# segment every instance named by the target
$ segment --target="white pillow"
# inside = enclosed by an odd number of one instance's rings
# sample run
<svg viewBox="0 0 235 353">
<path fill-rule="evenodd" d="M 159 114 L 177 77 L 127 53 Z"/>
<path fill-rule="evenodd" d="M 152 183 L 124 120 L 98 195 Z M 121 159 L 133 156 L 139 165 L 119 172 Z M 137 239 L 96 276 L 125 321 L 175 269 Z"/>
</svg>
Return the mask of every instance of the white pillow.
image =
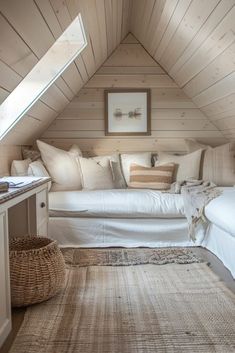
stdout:
<svg viewBox="0 0 235 353">
<path fill-rule="evenodd" d="M 161 164 L 171 163 L 175 163 L 176 165 L 176 174 L 174 179 L 177 181 L 182 181 L 188 179 L 199 179 L 199 175 L 201 158 L 202 150 L 199 150 L 192 153 L 185 155 L 173 155 L 166 153 L 162 152 L 158 152 L 158 159 L 155 163 L 155 167 Z"/>
<path fill-rule="evenodd" d="M 200 144 L 196 141 L 192 140 L 185 140 L 188 150 L 196 150 L 200 146 L 204 146 L 205 151 L 204 152 L 202 165 L 201 176 L 203 180 L 209 180 L 213 182 L 219 186 L 231 186 L 235 185 L 235 152 L 233 149 L 233 144 L 229 143 L 213 148 L 209 146 Z"/>
<path fill-rule="evenodd" d="M 130 168 L 131 164 L 137 164 L 146 167 L 151 167 L 151 152 L 145 152 L 141 153 L 123 154 L 121 154 L 121 163 L 122 169 L 126 183 L 129 185 L 130 173 Z"/>
<path fill-rule="evenodd" d="M 31 164 L 31 159 L 27 158 L 29 159 L 21 160 L 13 160 L 11 166 L 11 175 L 14 176 L 27 176 L 28 174 L 28 169 L 30 162 Z"/>
<path fill-rule="evenodd" d="M 65 151 L 50 145 L 38 140 L 37 143 L 39 149 L 41 153 L 41 156 L 46 168 L 51 176 L 53 182 L 51 190 L 54 191 L 79 190 L 82 188 L 81 178 L 79 166 L 78 159 L 82 154 L 79 148 L 74 144 L 69 151 Z"/>
<path fill-rule="evenodd" d="M 116 154 L 105 156 L 97 156 L 93 158 L 95 160 L 99 162 L 102 161 L 103 158 L 109 158 L 110 162 L 111 169 L 112 173 L 114 188 L 118 189 L 122 189 L 127 187 L 122 171 L 119 154 L 118 153 L 114 153 Z"/>
<path fill-rule="evenodd" d="M 38 177 L 50 177 L 50 176 L 43 164 L 42 161 L 38 160 L 29 164 L 28 171 L 28 175 L 30 175 Z M 51 188 L 51 182 L 49 182 L 48 185 L 48 190 L 52 189 Z"/>
<path fill-rule="evenodd" d="M 80 167 L 82 179 L 82 184 L 84 189 L 88 190 L 92 190 L 113 189 L 114 185 L 113 178 L 110 163 L 110 156 L 101 156 L 103 157 L 85 158 L 79 158 Z"/>
<path fill-rule="evenodd" d="M 68 152 L 71 154 L 73 154 L 75 158 L 82 157 L 82 152 L 78 146 L 79 145 L 73 144 L 70 148 Z"/>
<path fill-rule="evenodd" d="M 196 151 L 200 149 L 206 149 L 211 146 L 209 146 L 201 143 L 200 143 L 197 141 L 193 139 L 185 139 L 186 147 L 187 147 L 187 151 L 190 153 Z"/>
</svg>

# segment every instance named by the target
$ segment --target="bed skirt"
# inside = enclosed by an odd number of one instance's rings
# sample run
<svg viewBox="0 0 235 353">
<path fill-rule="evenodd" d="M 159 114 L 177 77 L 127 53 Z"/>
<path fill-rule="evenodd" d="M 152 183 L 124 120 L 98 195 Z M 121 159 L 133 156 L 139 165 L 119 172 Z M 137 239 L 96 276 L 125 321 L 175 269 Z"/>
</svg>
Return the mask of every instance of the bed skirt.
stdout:
<svg viewBox="0 0 235 353">
<path fill-rule="evenodd" d="M 60 247 L 75 247 L 79 248 L 94 247 L 125 247 L 129 248 L 134 247 L 178 247 L 201 246 L 209 250 L 219 258 L 230 271 L 235 279 L 235 263 L 234 259 L 235 249 L 235 237 L 214 225 L 210 224 L 205 235 L 204 231 L 198 231 L 196 236 L 197 240 L 195 243 L 190 240 L 188 234 L 188 224 L 186 218 L 166 219 L 143 219 L 92 218 L 49 217 L 49 237 L 56 240 Z"/>
<path fill-rule="evenodd" d="M 97 218 L 86 218 L 50 217 L 49 222 L 49 237 L 58 241 L 60 247 L 109 247 L 113 246 L 122 247 L 163 247 L 186 246 L 196 246 L 200 245 L 200 241 L 193 243 L 188 236 L 188 224 L 186 218 L 166 219 L 137 219 Z"/>
<path fill-rule="evenodd" d="M 201 246 L 206 248 L 218 257 L 223 263 L 226 268 L 228 268 L 234 279 L 235 277 L 235 237 L 229 233 L 215 225 L 211 223 L 208 228 L 207 232 L 202 242 Z"/>
</svg>

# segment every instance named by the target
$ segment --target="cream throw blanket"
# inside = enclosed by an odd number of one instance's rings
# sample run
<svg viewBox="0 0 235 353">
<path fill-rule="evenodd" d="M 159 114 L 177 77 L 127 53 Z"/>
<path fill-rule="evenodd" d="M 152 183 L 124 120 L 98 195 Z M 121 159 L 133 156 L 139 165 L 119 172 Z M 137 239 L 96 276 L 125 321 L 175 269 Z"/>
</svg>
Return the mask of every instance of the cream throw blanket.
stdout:
<svg viewBox="0 0 235 353">
<path fill-rule="evenodd" d="M 196 238 L 196 230 L 199 225 L 204 226 L 206 230 L 208 222 L 204 215 L 204 210 L 207 204 L 212 200 L 222 194 L 222 191 L 217 188 L 212 182 L 200 180 L 185 180 L 181 182 L 176 182 L 171 185 L 170 193 L 178 193 L 182 194 L 184 203 L 185 215 L 188 221 L 189 227 L 189 235 L 191 239 L 195 242 Z"/>
</svg>

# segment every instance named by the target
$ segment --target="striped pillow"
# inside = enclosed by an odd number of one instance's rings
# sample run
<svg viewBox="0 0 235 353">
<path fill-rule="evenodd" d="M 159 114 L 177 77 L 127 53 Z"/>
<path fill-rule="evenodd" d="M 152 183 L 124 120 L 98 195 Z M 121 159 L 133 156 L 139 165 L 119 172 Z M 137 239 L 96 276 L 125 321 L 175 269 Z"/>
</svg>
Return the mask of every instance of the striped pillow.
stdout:
<svg viewBox="0 0 235 353">
<path fill-rule="evenodd" d="M 173 176 L 175 167 L 175 163 L 169 163 L 150 168 L 142 166 L 135 164 L 131 164 L 130 169 L 130 178 L 129 187 L 134 188 L 154 189 L 159 190 L 165 190 L 169 189 L 173 180 Z"/>
</svg>

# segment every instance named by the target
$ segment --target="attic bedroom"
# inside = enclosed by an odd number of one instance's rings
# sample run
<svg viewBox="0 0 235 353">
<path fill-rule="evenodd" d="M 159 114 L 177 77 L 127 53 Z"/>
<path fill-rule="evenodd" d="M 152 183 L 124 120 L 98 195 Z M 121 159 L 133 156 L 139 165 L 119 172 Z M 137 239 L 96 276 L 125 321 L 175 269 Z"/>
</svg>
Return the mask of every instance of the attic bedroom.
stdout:
<svg viewBox="0 0 235 353">
<path fill-rule="evenodd" d="M 235 0 L 0 0 L 0 353 L 154 353 L 235 352 L 235 47 Z"/>
</svg>

